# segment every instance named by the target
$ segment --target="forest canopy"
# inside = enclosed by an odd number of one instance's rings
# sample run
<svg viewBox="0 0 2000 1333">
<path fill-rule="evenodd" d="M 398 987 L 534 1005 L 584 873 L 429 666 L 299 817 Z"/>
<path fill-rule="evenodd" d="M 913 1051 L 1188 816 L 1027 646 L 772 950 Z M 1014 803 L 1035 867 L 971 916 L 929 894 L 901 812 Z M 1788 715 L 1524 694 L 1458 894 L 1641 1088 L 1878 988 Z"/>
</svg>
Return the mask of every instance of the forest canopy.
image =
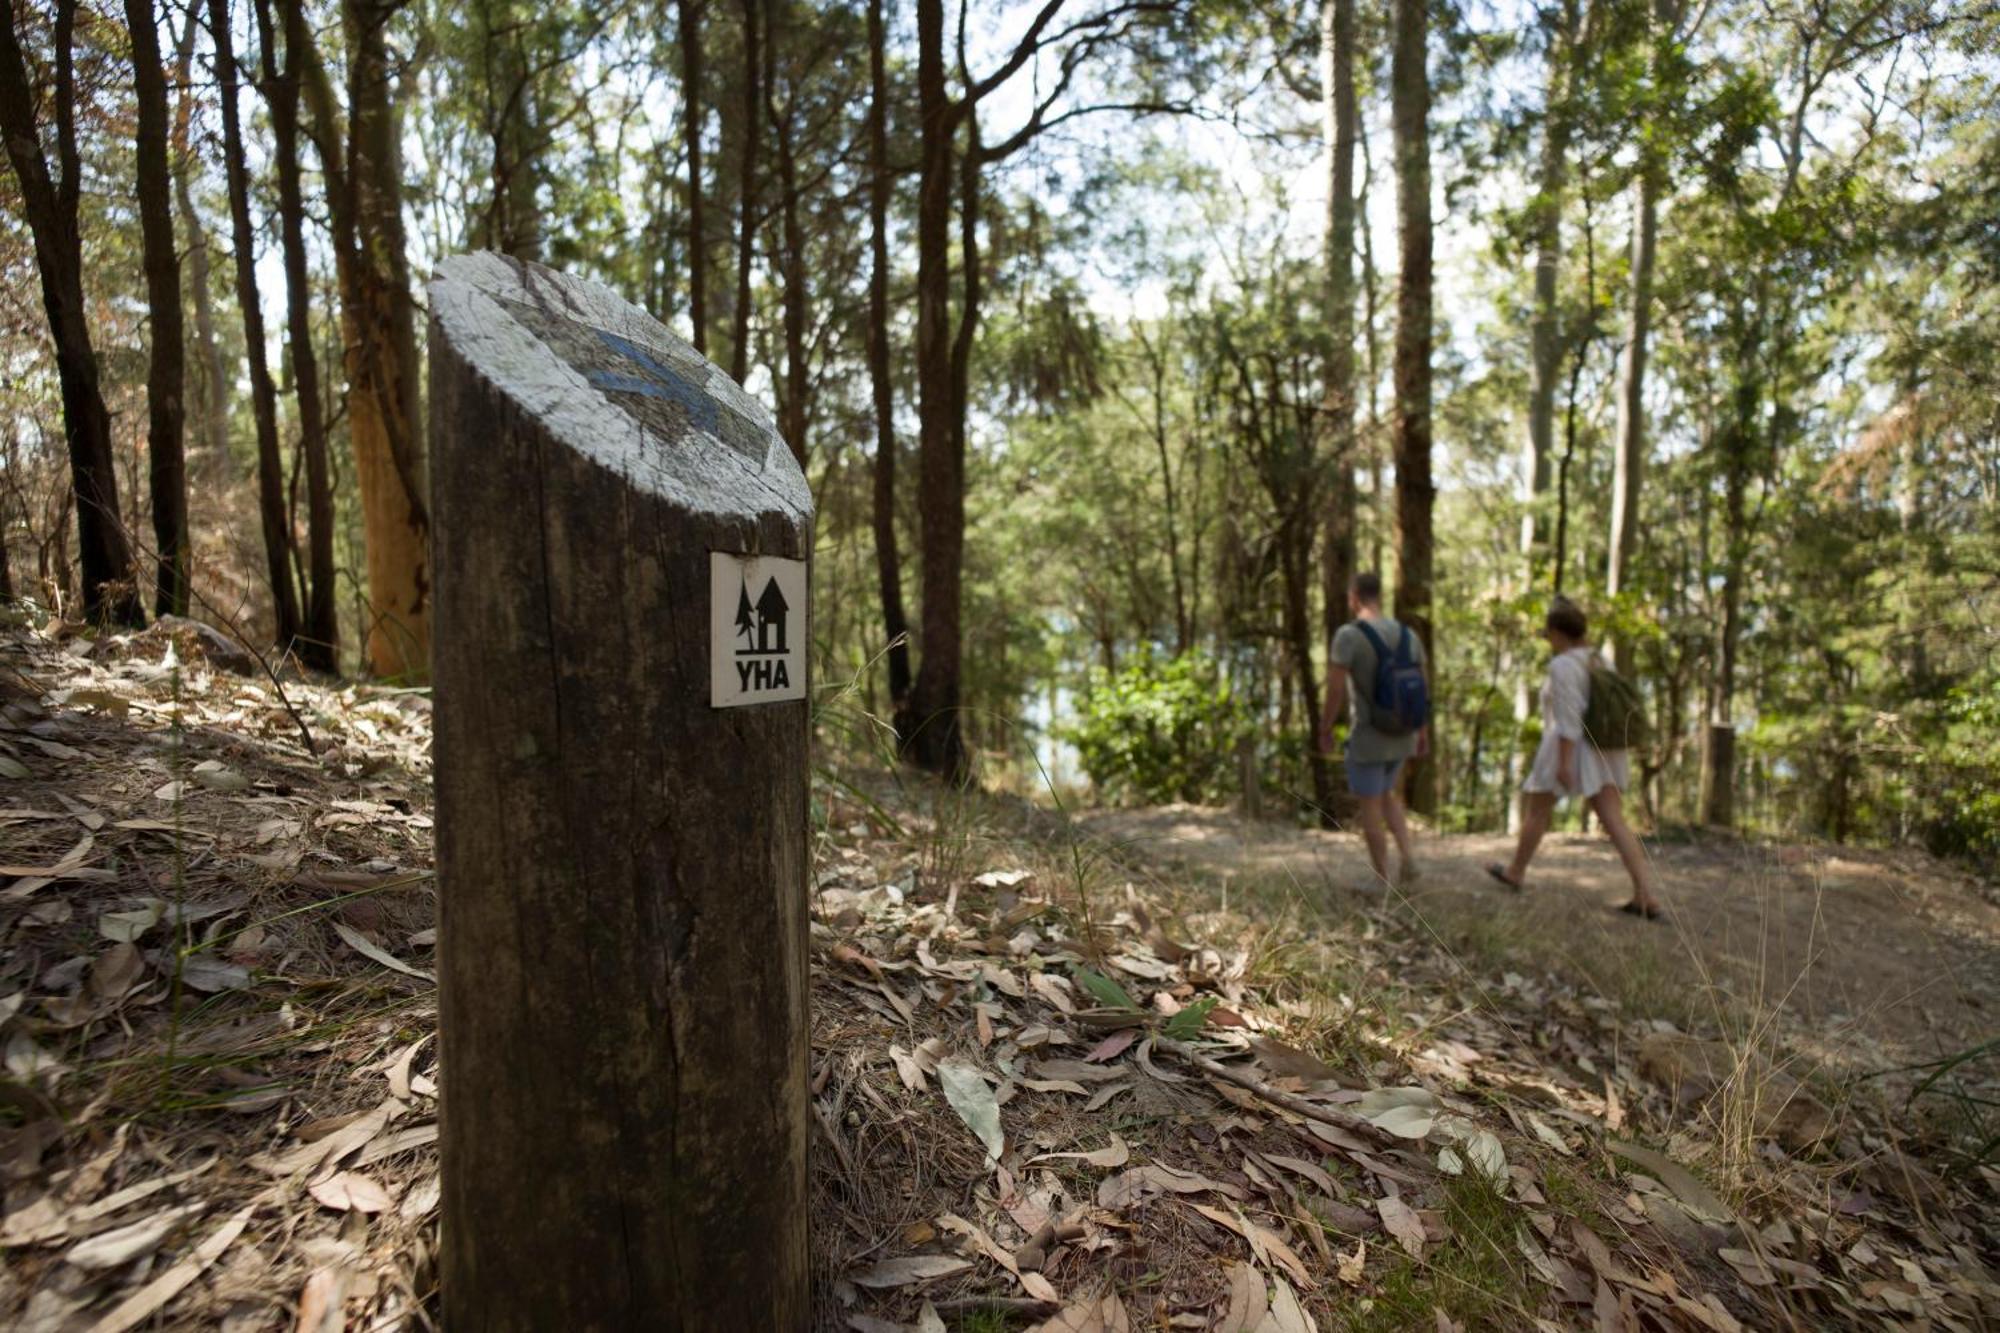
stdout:
<svg viewBox="0 0 2000 1333">
<path fill-rule="evenodd" d="M 1434 744 L 1411 778 L 1412 807 L 1448 829 L 1501 828 L 1535 740 L 1540 617 L 1557 592 L 1577 601 L 1651 713 L 1633 796 L 1651 820 L 1926 846 L 1991 864 L 2000 847 L 2000 16 L 1991 0 L 1554 0 L 1538 5 L 1356 0 L 1067 0 L 971 7 L 926 0 L 471 0 L 13 0 L 0 39 L 0 593 L 59 620 L 117 629 L 189 615 L 269 650 L 274 669 L 424 681 L 431 647 L 423 280 L 441 256 L 486 248 L 597 279 L 660 317 L 769 406 L 818 501 L 811 647 L 820 736 L 837 747 L 888 736 L 906 761 L 965 781 L 1061 789 L 1087 778 L 1109 799 L 1232 801 L 1256 785 L 1267 809 L 1331 822 L 1344 800 L 1314 733 L 1350 577 L 1376 569 L 1433 663 Z"/>
</svg>

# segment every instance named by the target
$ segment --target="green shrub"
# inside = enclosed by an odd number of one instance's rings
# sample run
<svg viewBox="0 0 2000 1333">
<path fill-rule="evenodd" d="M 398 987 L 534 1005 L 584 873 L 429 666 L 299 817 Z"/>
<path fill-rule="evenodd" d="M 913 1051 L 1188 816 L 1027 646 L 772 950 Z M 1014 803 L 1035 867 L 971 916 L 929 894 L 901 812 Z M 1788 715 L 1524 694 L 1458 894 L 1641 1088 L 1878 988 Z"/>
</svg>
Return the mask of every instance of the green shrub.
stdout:
<svg viewBox="0 0 2000 1333">
<path fill-rule="evenodd" d="M 1099 791 L 1115 799 L 1207 801 L 1226 797 L 1234 788 L 1233 758 L 1239 738 L 1248 733 L 1252 723 L 1247 708 L 1233 696 L 1216 663 L 1196 652 L 1168 658 L 1149 655 L 1115 673 L 1095 670 L 1079 700 L 1075 721 L 1061 728 L 1061 735 L 1078 750 L 1084 770 Z"/>
</svg>

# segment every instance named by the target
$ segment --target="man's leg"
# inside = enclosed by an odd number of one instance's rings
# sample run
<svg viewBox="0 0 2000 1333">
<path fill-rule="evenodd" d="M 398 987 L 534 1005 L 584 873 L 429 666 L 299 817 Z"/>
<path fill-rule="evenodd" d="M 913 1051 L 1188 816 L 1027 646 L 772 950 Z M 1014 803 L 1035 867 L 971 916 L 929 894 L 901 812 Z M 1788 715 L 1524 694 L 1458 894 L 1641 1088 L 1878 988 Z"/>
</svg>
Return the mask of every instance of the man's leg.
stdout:
<svg viewBox="0 0 2000 1333">
<path fill-rule="evenodd" d="M 1658 905 L 1651 892 L 1649 871 L 1643 849 L 1623 816 L 1621 792 L 1614 786 L 1606 786 L 1590 798 L 1590 804 L 1617 850 L 1632 881 L 1634 889 L 1633 904 L 1640 909 L 1651 909 Z"/>
<path fill-rule="evenodd" d="M 1358 810 L 1370 861 L 1377 878 L 1387 882 L 1387 838 L 1385 832 L 1384 797 L 1379 795 L 1357 795 Z"/>
<path fill-rule="evenodd" d="M 1525 874 L 1539 844 L 1550 825 L 1557 796 L 1551 792 L 1528 792 L 1523 794 L 1522 822 L 1514 855 L 1506 870 L 1507 877 L 1517 885 L 1525 882 Z"/>
<path fill-rule="evenodd" d="M 1383 799 L 1384 811 L 1389 830 L 1393 835 L 1398 849 L 1400 861 L 1397 882 L 1405 884 L 1412 882 L 1416 878 L 1417 870 L 1413 850 L 1413 839 L 1407 820 L 1404 804 L 1398 792 L 1393 787 Z"/>
</svg>

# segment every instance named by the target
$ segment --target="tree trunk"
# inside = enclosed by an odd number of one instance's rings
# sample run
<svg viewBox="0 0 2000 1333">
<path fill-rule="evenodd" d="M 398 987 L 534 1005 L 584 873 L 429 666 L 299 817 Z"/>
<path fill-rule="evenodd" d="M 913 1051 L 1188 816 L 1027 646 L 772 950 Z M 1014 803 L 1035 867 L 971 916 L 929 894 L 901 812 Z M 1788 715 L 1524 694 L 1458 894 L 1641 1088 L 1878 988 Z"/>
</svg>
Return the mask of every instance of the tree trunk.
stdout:
<svg viewBox="0 0 2000 1333">
<path fill-rule="evenodd" d="M 248 179 L 237 102 L 237 68 L 226 0 L 210 0 L 211 34 L 215 45 L 224 135 L 225 166 L 231 210 L 237 293 L 245 333 L 257 443 L 259 504 L 268 576 L 273 598 L 274 640 L 282 652 L 294 649 L 304 630 L 292 568 L 293 539 L 284 504 L 284 478 L 276 420 L 276 393 L 266 358 L 265 328 L 255 274 L 255 234 L 249 210 Z"/>
<path fill-rule="evenodd" d="M 871 267 L 869 291 L 868 355 L 876 428 L 872 515 L 887 657 L 891 711 L 898 714 L 907 705 L 911 687 L 908 623 L 902 599 L 900 557 L 896 529 L 895 479 L 897 458 L 888 327 L 889 259 L 886 232 L 888 207 L 893 179 L 887 152 L 888 88 L 886 74 L 886 38 L 882 0 L 868 0 L 871 96 L 868 118 L 870 189 L 869 201 Z"/>
<path fill-rule="evenodd" d="M 189 609 L 191 560 L 184 447 L 184 346 L 179 257 L 171 207 L 172 173 L 169 160 L 169 122 L 165 74 L 151 0 L 126 0 L 125 9 L 131 40 L 138 114 L 136 141 L 137 187 L 149 312 L 148 429 L 149 475 L 157 565 L 155 609 L 159 615 L 185 615 Z"/>
<path fill-rule="evenodd" d="M 1396 402 L 1396 488 L 1398 560 L 1395 615 L 1422 640 L 1434 683 L 1438 672 L 1431 625 L 1434 487 L 1431 470 L 1432 235 L 1428 139 L 1427 14 L 1424 0 L 1395 0 L 1392 70 L 1392 110 L 1398 186 L 1400 265 L 1394 371 Z M 1411 806 L 1424 814 L 1436 810 L 1435 764 L 1418 763 L 1411 780 Z"/>
<path fill-rule="evenodd" d="M 333 538 L 334 512 L 318 361 L 314 350 L 311 314 L 312 297 L 305 244 L 299 139 L 300 92 L 305 46 L 312 40 L 300 0 L 284 0 L 284 66 L 279 67 L 268 0 L 255 0 L 278 179 L 281 241 L 288 296 L 288 343 L 300 429 L 300 443 L 307 479 L 308 559 L 302 586 L 305 592 L 305 617 L 295 654 L 305 668 L 331 674 L 338 671 L 338 631 Z"/>
<path fill-rule="evenodd" d="M 392 100 L 392 69 L 385 30 L 403 0 L 345 0 L 344 12 L 349 48 L 349 147 L 346 165 L 348 247 L 342 282 L 350 431 L 364 516 L 370 602 L 365 664 L 375 676 L 422 681 L 429 671 L 431 602 L 429 530 L 419 438 L 419 380 L 401 198 L 398 118 Z"/>
<path fill-rule="evenodd" d="M 809 371 L 807 347 L 807 284 L 804 268 L 804 242 L 800 220 L 795 136 L 798 101 L 796 85 L 788 87 L 782 110 L 772 104 L 770 117 L 774 133 L 780 194 L 782 307 L 785 350 L 785 385 L 780 414 L 781 433 L 802 469 L 805 463 L 809 415 Z M 775 54 L 778 44 L 775 20 L 766 41 L 766 96 L 775 104 L 776 91 Z"/>
<path fill-rule="evenodd" d="M 227 474 L 231 388 L 216 333 L 208 236 L 193 202 L 192 183 L 197 158 L 191 140 L 191 118 L 196 95 L 193 86 L 193 44 L 201 6 L 191 3 L 186 9 L 186 22 L 177 49 L 177 79 L 180 90 L 175 106 L 173 172 L 176 205 L 185 226 L 190 294 L 194 307 L 197 348 L 202 370 L 202 385 L 198 400 L 202 449 L 196 457 L 197 476 L 218 485 Z"/>
<path fill-rule="evenodd" d="M 682 117 L 688 164 L 688 260 L 692 345 L 705 355 L 707 348 L 708 246 L 704 219 L 705 193 L 702 171 L 702 140 L 705 118 L 700 20 L 702 0 L 678 0 L 679 33 L 682 73 Z"/>
<path fill-rule="evenodd" d="M 1354 175 L 1358 114 L 1354 82 L 1355 0 L 1323 0 L 1321 42 L 1323 132 L 1329 156 L 1329 196 L 1326 231 L 1326 409 L 1331 439 L 1322 572 L 1323 644 L 1328 645 L 1345 617 L 1347 589 L 1356 571 L 1356 371 L 1354 316 L 1356 296 L 1354 269 L 1355 228 Z M 1346 814 L 1345 790 L 1336 791 L 1325 761 L 1315 760 L 1315 779 L 1320 788 L 1321 822 L 1329 827 Z"/>
<path fill-rule="evenodd" d="M 1567 0 L 1560 29 L 1551 24 L 1547 37 L 1545 102 L 1542 151 L 1536 196 L 1532 206 L 1536 258 L 1533 288 L 1533 313 L 1530 325 L 1531 371 L 1527 438 L 1522 460 L 1524 507 L 1520 544 L 1526 570 L 1525 587 L 1536 585 L 1535 558 L 1544 538 L 1540 502 L 1548 487 L 1553 444 L 1553 415 L 1564 339 L 1557 296 L 1562 257 L 1562 222 L 1568 171 L 1567 155 L 1571 131 L 1567 73 L 1574 55 L 1571 50 L 1576 14 L 1575 0 Z"/>
<path fill-rule="evenodd" d="M 1657 209 L 1664 168 L 1655 150 L 1643 148 L 1634 188 L 1634 223 L 1631 244 L 1630 306 L 1626 341 L 1619 368 L 1614 475 L 1606 592 L 1613 600 L 1628 589 L 1637 539 L 1642 481 L 1646 452 L 1644 390 L 1650 336 L 1652 291 L 1657 237 Z M 1632 670 L 1632 646 L 1621 637 L 1612 643 L 1613 665 L 1622 673 Z"/>
<path fill-rule="evenodd" d="M 960 712 L 961 640 L 961 591 L 964 521 L 963 473 L 952 419 L 952 341 L 949 314 L 949 231 L 957 105 L 947 96 L 943 52 L 944 24 L 942 0 L 918 0 L 920 157 L 918 213 L 918 361 L 922 566 L 921 661 L 908 708 L 896 727 L 903 750 L 918 766 L 961 780 L 969 776 Z"/>
<path fill-rule="evenodd" d="M 752 319 L 752 294 L 751 281 L 759 199 L 758 163 L 763 112 L 760 9 L 765 0 L 742 0 L 745 100 L 742 133 L 739 204 L 739 226 L 734 337 L 731 353 L 731 374 L 741 386 L 747 380 Z"/>
<path fill-rule="evenodd" d="M 28 72 L 11 8 L 0 30 L 0 129 L 21 191 L 23 212 L 32 232 L 42 293 L 55 350 L 76 511 L 85 616 L 103 623 L 142 625 L 146 617 L 135 579 L 137 573 L 119 505 L 109 417 L 102 395 L 83 296 L 81 241 L 77 220 L 82 177 L 75 132 L 76 95 L 72 44 L 77 7 L 74 0 L 56 0 L 54 22 L 57 134 L 61 179 L 53 180 L 43 151 Z"/>
</svg>

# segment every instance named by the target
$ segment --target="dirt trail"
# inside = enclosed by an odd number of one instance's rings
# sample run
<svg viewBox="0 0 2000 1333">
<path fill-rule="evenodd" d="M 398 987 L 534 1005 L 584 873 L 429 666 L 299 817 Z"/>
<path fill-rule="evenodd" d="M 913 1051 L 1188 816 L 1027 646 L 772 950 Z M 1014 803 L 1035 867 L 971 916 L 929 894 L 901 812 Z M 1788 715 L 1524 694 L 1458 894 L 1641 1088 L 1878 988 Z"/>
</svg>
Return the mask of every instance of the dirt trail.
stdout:
<svg viewBox="0 0 2000 1333">
<path fill-rule="evenodd" d="M 1709 840 L 1689 844 L 1647 840 L 1668 914 L 1661 923 L 1645 923 L 1614 911 L 1630 892 L 1616 854 L 1600 835 L 1554 834 L 1545 842 L 1522 895 L 1499 890 L 1481 871 L 1482 864 L 1509 855 L 1511 841 L 1497 836 L 1428 836 L 1419 840 L 1420 881 L 1406 890 L 1375 887 L 1359 836 L 1248 822 L 1229 810 L 1178 805 L 1088 814 L 1083 821 L 1095 836 L 1160 864 L 1291 890 L 1332 911 L 1379 910 L 1399 917 L 1478 971 L 1551 971 L 1593 986 L 1605 995 L 1682 1024 L 1741 1031 L 1744 1022 L 1774 1018 L 1795 1055 L 1837 1074 L 1879 1069 L 1959 1051 L 2000 1031 L 2000 906 L 1965 875 L 1923 854 Z"/>
</svg>

